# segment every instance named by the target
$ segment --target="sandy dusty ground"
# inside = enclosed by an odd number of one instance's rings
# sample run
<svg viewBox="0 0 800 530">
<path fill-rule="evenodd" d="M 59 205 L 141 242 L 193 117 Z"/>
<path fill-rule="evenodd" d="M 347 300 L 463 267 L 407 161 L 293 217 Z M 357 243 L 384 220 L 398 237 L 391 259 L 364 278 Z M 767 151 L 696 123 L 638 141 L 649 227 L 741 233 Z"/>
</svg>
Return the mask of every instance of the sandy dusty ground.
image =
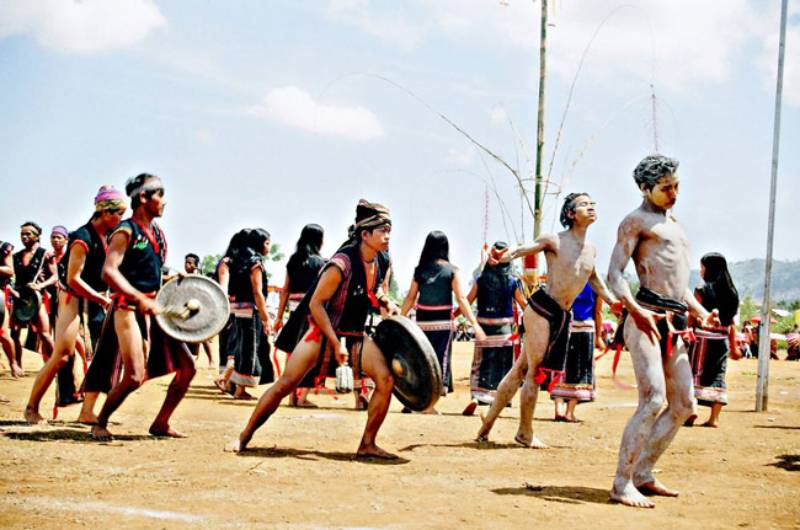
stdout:
<svg viewBox="0 0 800 530">
<path fill-rule="evenodd" d="M 0 528 L 73 528 L 98 526 L 167 528 L 191 526 L 217 528 L 524 528 L 539 527 L 740 528 L 800 528 L 800 363 L 772 362 L 769 413 L 753 413 L 756 360 L 732 362 L 728 377 L 731 403 L 722 414 L 722 429 L 683 428 L 658 467 L 660 480 L 681 490 L 679 499 L 659 499 L 656 510 L 636 510 L 608 503 L 607 497 L 614 470 L 620 434 L 636 403 L 635 391 L 617 389 L 610 380 L 610 358 L 598 362 L 600 401 L 577 408 L 582 424 L 553 423 L 551 401 L 541 393 L 534 428 L 553 449 L 541 451 L 520 448 L 512 442 L 518 416 L 517 407 L 508 409 L 496 426 L 491 444 L 473 443 L 480 419 L 459 414 L 467 399 L 471 345 L 459 343 L 455 354 L 456 392 L 440 402 L 441 416 L 404 415 L 395 400 L 379 440 L 386 448 L 399 452 L 404 460 L 392 465 L 351 461 L 366 415 L 351 410 L 352 397 L 316 396 L 317 410 L 283 407 L 252 441 L 253 451 L 238 456 L 221 452 L 225 441 L 239 433 L 253 405 L 231 400 L 212 387 L 213 372 L 204 359 L 187 398 L 177 411 L 174 425 L 192 436 L 185 440 L 154 440 L 145 433 L 162 400 L 167 378 L 149 382 L 120 409 L 111 428 L 118 438 L 107 445 L 90 441 L 88 428 L 69 422 L 77 417 L 76 407 L 62 410 L 59 421 L 43 426 L 29 427 L 20 420 L 33 376 L 14 381 L 5 373 L 0 379 L 0 392 L 12 401 L 0 406 L 0 453 L 2 457 Z M 41 364 L 34 354 L 25 359 L 29 375 Z M 622 378 L 633 381 L 626 352 L 622 365 Z M 43 403 L 43 411 L 51 408 L 52 394 Z M 702 422 L 708 409 L 701 409 Z"/>
</svg>

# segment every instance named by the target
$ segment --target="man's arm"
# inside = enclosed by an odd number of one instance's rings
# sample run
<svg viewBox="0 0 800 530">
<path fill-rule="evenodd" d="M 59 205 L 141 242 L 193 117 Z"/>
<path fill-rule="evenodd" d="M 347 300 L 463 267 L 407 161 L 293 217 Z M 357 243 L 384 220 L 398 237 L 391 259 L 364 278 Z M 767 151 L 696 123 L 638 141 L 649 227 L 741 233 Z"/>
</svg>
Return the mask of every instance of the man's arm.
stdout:
<svg viewBox="0 0 800 530">
<path fill-rule="evenodd" d="M 46 267 L 50 273 L 50 275 L 47 279 L 40 282 L 36 281 L 36 279 L 28 285 L 35 290 L 43 290 L 56 284 L 58 280 L 58 271 L 55 256 L 52 252 L 48 252 L 44 257 L 44 267 Z"/>
<path fill-rule="evenodd" d="M 710 312 L 704 308 L 700 302 L 695 296 L 691 289 L 687 288 L 684 298 L 689 308 L 690 313 L 695 315 L 700 322 L 701 327 L 709 328 L 719 326 L 720 324 L 717 310 Z"/>
<path fill-rule="evenodd" d="M 102 272 L 103 279 L 113 291 L 117 292 L 136 302 L 139 309 L 146 314 L 157 314 L 160 310 L 157 303 L 132 286 L 119 270 L 131 236 L 129 232 L 123 229 L 120 229 L 112 235 Z"/>
<path fill-rule="evenodd" d="M 347 350 L 342 346 L 337 337 L 324 306 L 333 296 L 341 283 L 343 279 L 343 272 L 336 266 L 329 266 L 323 273 L 313 294 L 310 303 L 310 310 L 315 324 L 318 326 L 329 342 L 337 350 L 337 361 L 342 362 L 347 359 Z"/>
<path fill-rule="evenodd" d="M 550 250 L 555 250 L 557 243 L 557 237 L 553 234 L 541 234 L 531 245 L 523 245 L 507 250 L 497 262 L 502 263 L 508 263 L 519 257 L 536 254 L 540 252 Z M 488 263 L 493 264 L 494 259 L 490 257 Z"/>
<path fill-rule="evenodd" d="M 69 288 L 75 291 L 78 295 L 82 297 L 98 303 L 106 308 L 110 303 L 110 299 L 103 294 L 99 293 L 80 277 L 84 268 L 87 254 L 86 247 L 82 244 L 76 242 L 71 245 L 67 271 L 67 284 Z"/>
<path fill-rule="evenodd" d="M 620 300 L 634 320 L 638 328 L 649 336 L 652 340 L 657 341 L 661 338 L 655 322 L 657 316 L 652 312 L 641 307 L 636 301 L 631 292 L 630 287 L 624 276 L 624 271 L 633 254 L 641 236 L 641 226 L 638 220 L 629 216 L 625 218 L 619 226 L 617 242 L 612 252 L 608 274 L 608 283 L 611 290 Z"/>
<path fill-rule="evenodd" d="M 611 306 L 617 305 L 621 303 L 619 299 L 611 292 L 602 278 L 597 272 L 595 267 L 590 275 L 589 282 L 596 295 Z"/>
</svg>

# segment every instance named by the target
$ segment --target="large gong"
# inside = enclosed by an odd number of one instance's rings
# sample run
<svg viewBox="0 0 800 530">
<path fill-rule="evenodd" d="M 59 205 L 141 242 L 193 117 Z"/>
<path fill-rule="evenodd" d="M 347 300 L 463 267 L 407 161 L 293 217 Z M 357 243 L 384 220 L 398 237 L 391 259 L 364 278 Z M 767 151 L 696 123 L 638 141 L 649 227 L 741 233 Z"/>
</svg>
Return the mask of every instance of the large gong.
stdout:
<svg viewBox="0 0 800 530">
<path fill-rule="evenodd" d="M 420 328 L 411 320 L 402 316 L 394 316 L 384 320 L 377 325 L 373 339 L 380 348 L 395 379 L 394 394 L 404 405 L 415 411 L 421 411 L 433 406 L 438 399 L 442 388 L 442 371 L 432 345 Z"/>
<path fill-rule="evenodd" d="M 15 321 L 21 324 L 26 324 L 34 320 L 38 315 L 41 302 L 41 294 L 37 291 L 26 285 L 21 287 L 18 291 L 19 295 L 13 302 L 13 316 Z"/>
<path fill-rule="evenodd" d="M 179 341 L 193 343 L 205 342 L 219 333 L 228 321 L 230 306 L 227 295 L 215 281 L 200 275 L 188 275 L 175 278 L 166 283 L 159 292 L 156 299 L 163 311 L 156 317 L 160 326 L 167 335 Z"/>
</svg>

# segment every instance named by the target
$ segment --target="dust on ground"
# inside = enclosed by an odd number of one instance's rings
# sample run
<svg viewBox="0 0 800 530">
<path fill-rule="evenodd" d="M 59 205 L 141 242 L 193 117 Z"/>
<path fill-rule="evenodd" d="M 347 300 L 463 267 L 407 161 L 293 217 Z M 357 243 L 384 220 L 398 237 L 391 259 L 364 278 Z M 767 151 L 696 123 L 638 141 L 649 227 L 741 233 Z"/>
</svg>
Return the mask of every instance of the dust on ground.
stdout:
<svg viewBox="0 0 800 530">
<path fill-rule="evenodd" d="M 459 414 L 469 399 L 468 377 L 472 351 L 470 343 L 455 343 L 456 392 L 439 401 L 440 416 L 402 414 L 395 399 L 378 442 L 403 457 L 396 463 L 351 461 L 366 419 L 365 413 L 352 410 L 352 396 L 313 395 L 318 409 L 281 408 L 253 439 L 251 451 L 238 455 L 223 453 L 222 446 L 242 429 L 254 403 L 235 401 L 212 387 L 216 368 L 207 368 L 204 358 L 187 397 L 175 414 L 173 425 L 191 436 L 183 440 L 153 439 L 146 432 L 161 403 L 169 377 L 151 381 L 129 398 L 113 418 L 113 443 L 91 442 L 88 428 L 71 422 L 77 417 L 77 406 L 61 410 L 59 420 L 44 426 L 27 426 L 21 416 L 40 359 L 26 352 L 27 377 L 12 381 L 6 369 L 0 377 L 0 392 L 11 400 L 0 406 L 0 451 L 2 455 L 0 528 L 85 528 L 112 523 L 119 528 L 326 528 L 608 528 L 627 527 L 650 528 L 800 528 L 800 363 L 770 362 L 769 412 L 753 413 L 757 360 L 730 361 L 728 377 L 730 404 L 723 410 L 721 429 L 683 428 L 657 467 L 659 479 L 682 492 L 678 499 L 658 499 L 655 510 L 636 510 L 607 502 L 623 426 L 635 408 L 636 391 L 616 388 L 610 377 L 611 355 L 597 361 L 599 400 L 577 407 L 581 424 L 554 423 L 552 401 L 540 393 L 534 430 L 553 448 L 544 451 L 525 449 L 513 443 L 518 417 L 516 403 L 502 414 L 487 445 L 473 442 L 480 419 Z M 623 380 L 634 381 L 628 355 L 624 353 L 620 372 Z M 52 388 L 41 409 L 47 412 L 52 406 Z M 701 423 L 709 410 L 701 408 Z"/>
</svg>

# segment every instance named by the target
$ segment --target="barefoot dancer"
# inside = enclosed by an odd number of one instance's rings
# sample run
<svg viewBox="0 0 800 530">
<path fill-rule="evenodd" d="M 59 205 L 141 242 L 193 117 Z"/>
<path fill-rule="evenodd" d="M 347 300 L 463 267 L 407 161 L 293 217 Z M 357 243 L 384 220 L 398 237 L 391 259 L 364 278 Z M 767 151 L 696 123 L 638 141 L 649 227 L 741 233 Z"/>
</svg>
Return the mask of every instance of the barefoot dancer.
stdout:
<svg viewBox="0 0 800 530">
<path fill-rule="evenodd" d="M 485 340 L 475 340 L 470 382 L 471 392 L 471 400 L 461 414 L 471 416 L 479 405 L 490 405 L 494 400 L 498 385 L 514 364 L 514 351 L 518 338 L 515 338 L 515 302 L 520 310 L 524 310 L 526 303 L 520 280 L 513 275 L 510 263 L 494 263 L 508 247 L 507 243 L 498 240 L 492 247 L 493 263 L 487 263 L 474 283 L 467 297 L 469 305 L 477 299 L 477 320 L 487 335 Z"/>
<path fill-rule="evenodd" d="M 376 254 L 388 250 L 391 226 L 388 209 L 380 205 L 361 200 L 358 205 L 352 239 L 337 252 L 326 265 L 314 288 L 310 290 L 297 310 L 286 324 L 278 340 L 278 347 L 292 354 L 279 380 L 262 396 L 242 433 L 225 447 L 226 451 L 238 452 L 246 449 L 254 433 L 277 409 L 282 399 L 290 393 L 327 350 L 332 349 L 339 363 L 345 363 L 350 357 L 356 374 L 362 370 L 374 380 L 376 388 L 370 399 L 366 425 L 356 456 L 387 458 L 397 458 L 376 445 L 376 437 L 389 408 L 394 381 L 382 353 L 372 340 L 363 333 L 370 305 L 382 304 L 393 312 L 397 310 L 380 288 L 385 272 Z M 343 336 L 347 339 L 347 347 L 340 342 Z M 307 326 L 307 331 L 301 335 L 298 331 Z"/>
<path fill-rule="evenodd" d="M 504 407 L 512 398 L 523 381 L 520 403 L 520 422 L 515 441 L 524 446 L 543 448 L 548 447 L 533 434 L 532 421 L 540 384 L 548 377 L 554 384 L 563 377 L 570 318 L 570 308 L 588 280 L 600 297 L 612 304 L 618 303 L 595 270 L 595 248 L 585 240 L 588 227 L 596 220 L 595 204 L 586 193 L 572 193 L 565 198 L 560 217 L 561 223 L 567 229 L 557 234 L 543 234 L 530 246 L 517 248 L 502 255 L 500 262 L 509 262 L 515 258 L 545 251 L 548 268 L 548 280 L 546 285 L 535 292 L 529 299 L 523 315 L 525 331 L 525 355 L 520 356 L 498 387 L 495 398 L 478 433 L 478 440 L 486 440 L 495 421 Z"/>
<path fill-rule="evenodd" d="M 12 293 L 11 282 L 14 275 L 13 258 L 12 259 L 13 248 L 13 244 L 0 241 L 0 296 L 3 298 L 0 301 L 0 342 L 9 362 L 12 378 L 21 377 L 23 373 L 17 362 L 14 343 L 10 337 L 11 302 L 12 298 Z"/>
<path fill-rule="evenodd" d="M 290 314 L 295 311 L 309 289 L 314 283 L 326 261 L 320 254 L 324 236 L 324 230 L 319 224 L 308 224 L 302 229 L 300 237 L 297 242 L 295 252 L 288 260 L 284 285 L 281 292 L 278 310 L 273 330 L 277 336 L 283 326 L 283 315 L 288 307 Z M 316 374 L 312 369 L 299 384 L 296 390 L 290 396 L 290 406 L 313 407 L 316 406 L 307 399 L 308 392 L 315 387 L 315 378 Z"/>
<path fill-rule="evenodd" d="M 412 279 L 411 285 L 402 307 L 402 314 L 407 315 L 413 305 L 416 304 L 416 321 L 431 343 L 436 353 L 442 372 L 442 397 L 454 390 L 452 370 L 452 340 L 454 332 L 452 300 L 454 296 L 461 311 L 473 327 L 477 340 L 486 340 L 486 336 L 480 325 L 476 320 L 462 290 L 456 267 L 449 262 L 449 241 L 444 233 L 437 230 L 428 234 Z M 422 412 L 436 414 L 435 407 Z"/>
<path fill-rule="evenodd" d="M 166 337 L 153 316 L 161 310 L 153 299 L 161 283 L 161 271 L 166 259 L 166 242 L 163 233 L 154 220 L 162 215 L 165 206 L 163 184 L 158 177 L 148 174 L 141 174 L 127 181 L 126 192 L 131 199 L 132 217 L 123 221 L 112 233 L 102 275 L 113 292 L 113 302 L 97 352 L 87 375 L 87 390 L 108 391 L 114 372 L 118 351 L 124 365 L 124 375 L 111 390 L 92 430 L 92 436 L 99 440 L 109 440 L 112 434 L 106 429 L 109 419 L 130 393 L 140 387 L 144 380 L 175 372 L 175 377 L 169 386 L 165 400 L 149 431 L 154 436 L 184 437 L 169 425 L 170 417 L 184 396 L 195 373 L 194 361 L 186 345 Z"/>
<path fill-rule="evenodd" d="M 611 493 L 611 499 L 633 507 L 653 508 L 654 504 L 644 497 L 643 493 L 665 496 L 677 496 L 678 492 L 667 488 L 653 477 L 653 466 L 672 440 L 680 427 L 693 411 L 694 403 L 691 367 L 681 335 L 687 327 L 687 313 L 689 309 L 707 324 L 717 319 L 699 304 L 688 288 L 689 270 L 688 241 L 682 228 L 668 212 L 676 202 L 679 186 L 678 161 L 659 155 L 644 157 L 632 174 L 643 195 L 643 203 L 624 218 L 619 227 L 617 243 L 612 254 L 608 278 L 612 289 L 622 300 L 629 313 L 624 326 L 624 340 L 632 356 L 639 394 L 639 406 L 624 430 L 620 449 L 618 466 Z M 623 273 L 631 257 L 634 261 L 641 287 L 634 298 Z"/>
<path fill-rule="evenodd" d="M 37 283 L 41 278 L 42 271 L 45 266 L 45 249 L 40 245 L 39 240 L 42 230 L 36 223 L 27 222 L 20 226 L 20 238 L 23 245 L 22 249 L 13 255 L 13 261 L 16 289 L 26 286 L 38 291 Z M 49 320 L 44 303 L 39 305 L 39 314 L 29 323 L 24 325 L 15 321 L 12 313 L 11 326 L 11 333 L 14 344 L 17 364 L 21 371 L 23 349 L 20 337 L 22 328 L 27 326 L 29 335 L 41 334 L 44 357 L 49 357 L 52 353 L 54 343 L 50 331 Z"/>
<path fill-rule="evenodd" d="M 118 225 L 127 207 L 123 194 L 111 187 L 101 187 L 95 199 L 95 212 L 89 222 L 70 235 L 68 247 L 62 261 L 68 266 L 59 268 L 59 292 L 58 315 L 56 321 L 56 340 L 53 354 L 36 377 L 25 412 L 25 419 L 30 423 L 41 423 L 43 419 L 39 412 L 40 401 L 57 373 L 61 384 L 60 370 L 70 366 L 69 359 L 74 359 L 75 347 L 87 303 L 93 304 L 101 311 L 111 303 L 106 295 L 107 287 L 101 276 L 106 254 L 106 234 Z M 88 423 L 96 421 L 92 410 L 97 394 L 93 393 L 78 421 Z M 96 338 L 100 331 L 94 326 L 90 326 L 90 334 Z M 76 392 L 77 388 L 60 388 L 60 393 Z M 69 396 L 60 396 L 61 405 L 66 404 Z"/>
<path fill-rule="evenodd" d="M 704 282 L 693 294 L 706 310 L 718 310 L 721 327 L 709 330 L 696 329 L 696 341 L 690 346 L 690 355 L 693 375 L 694 395 L 699 404 L 711 408 L 710 417 L 702 426 L 717 428 L 719 424 L 719 416 L 723 406 L 727 404 L 727 394 L 725 380 L 728 355 L 734 360 L 742 357 L 736 342 L 736 330 L 733 321 L 739 306 L 739 296 L 729 273 L 725 257 L 718 253 L 708 253 L 701 258 L 700 274 Z M 686 421 L 690 427 L 696 418 L 694 414 Z"/>
</svg>

